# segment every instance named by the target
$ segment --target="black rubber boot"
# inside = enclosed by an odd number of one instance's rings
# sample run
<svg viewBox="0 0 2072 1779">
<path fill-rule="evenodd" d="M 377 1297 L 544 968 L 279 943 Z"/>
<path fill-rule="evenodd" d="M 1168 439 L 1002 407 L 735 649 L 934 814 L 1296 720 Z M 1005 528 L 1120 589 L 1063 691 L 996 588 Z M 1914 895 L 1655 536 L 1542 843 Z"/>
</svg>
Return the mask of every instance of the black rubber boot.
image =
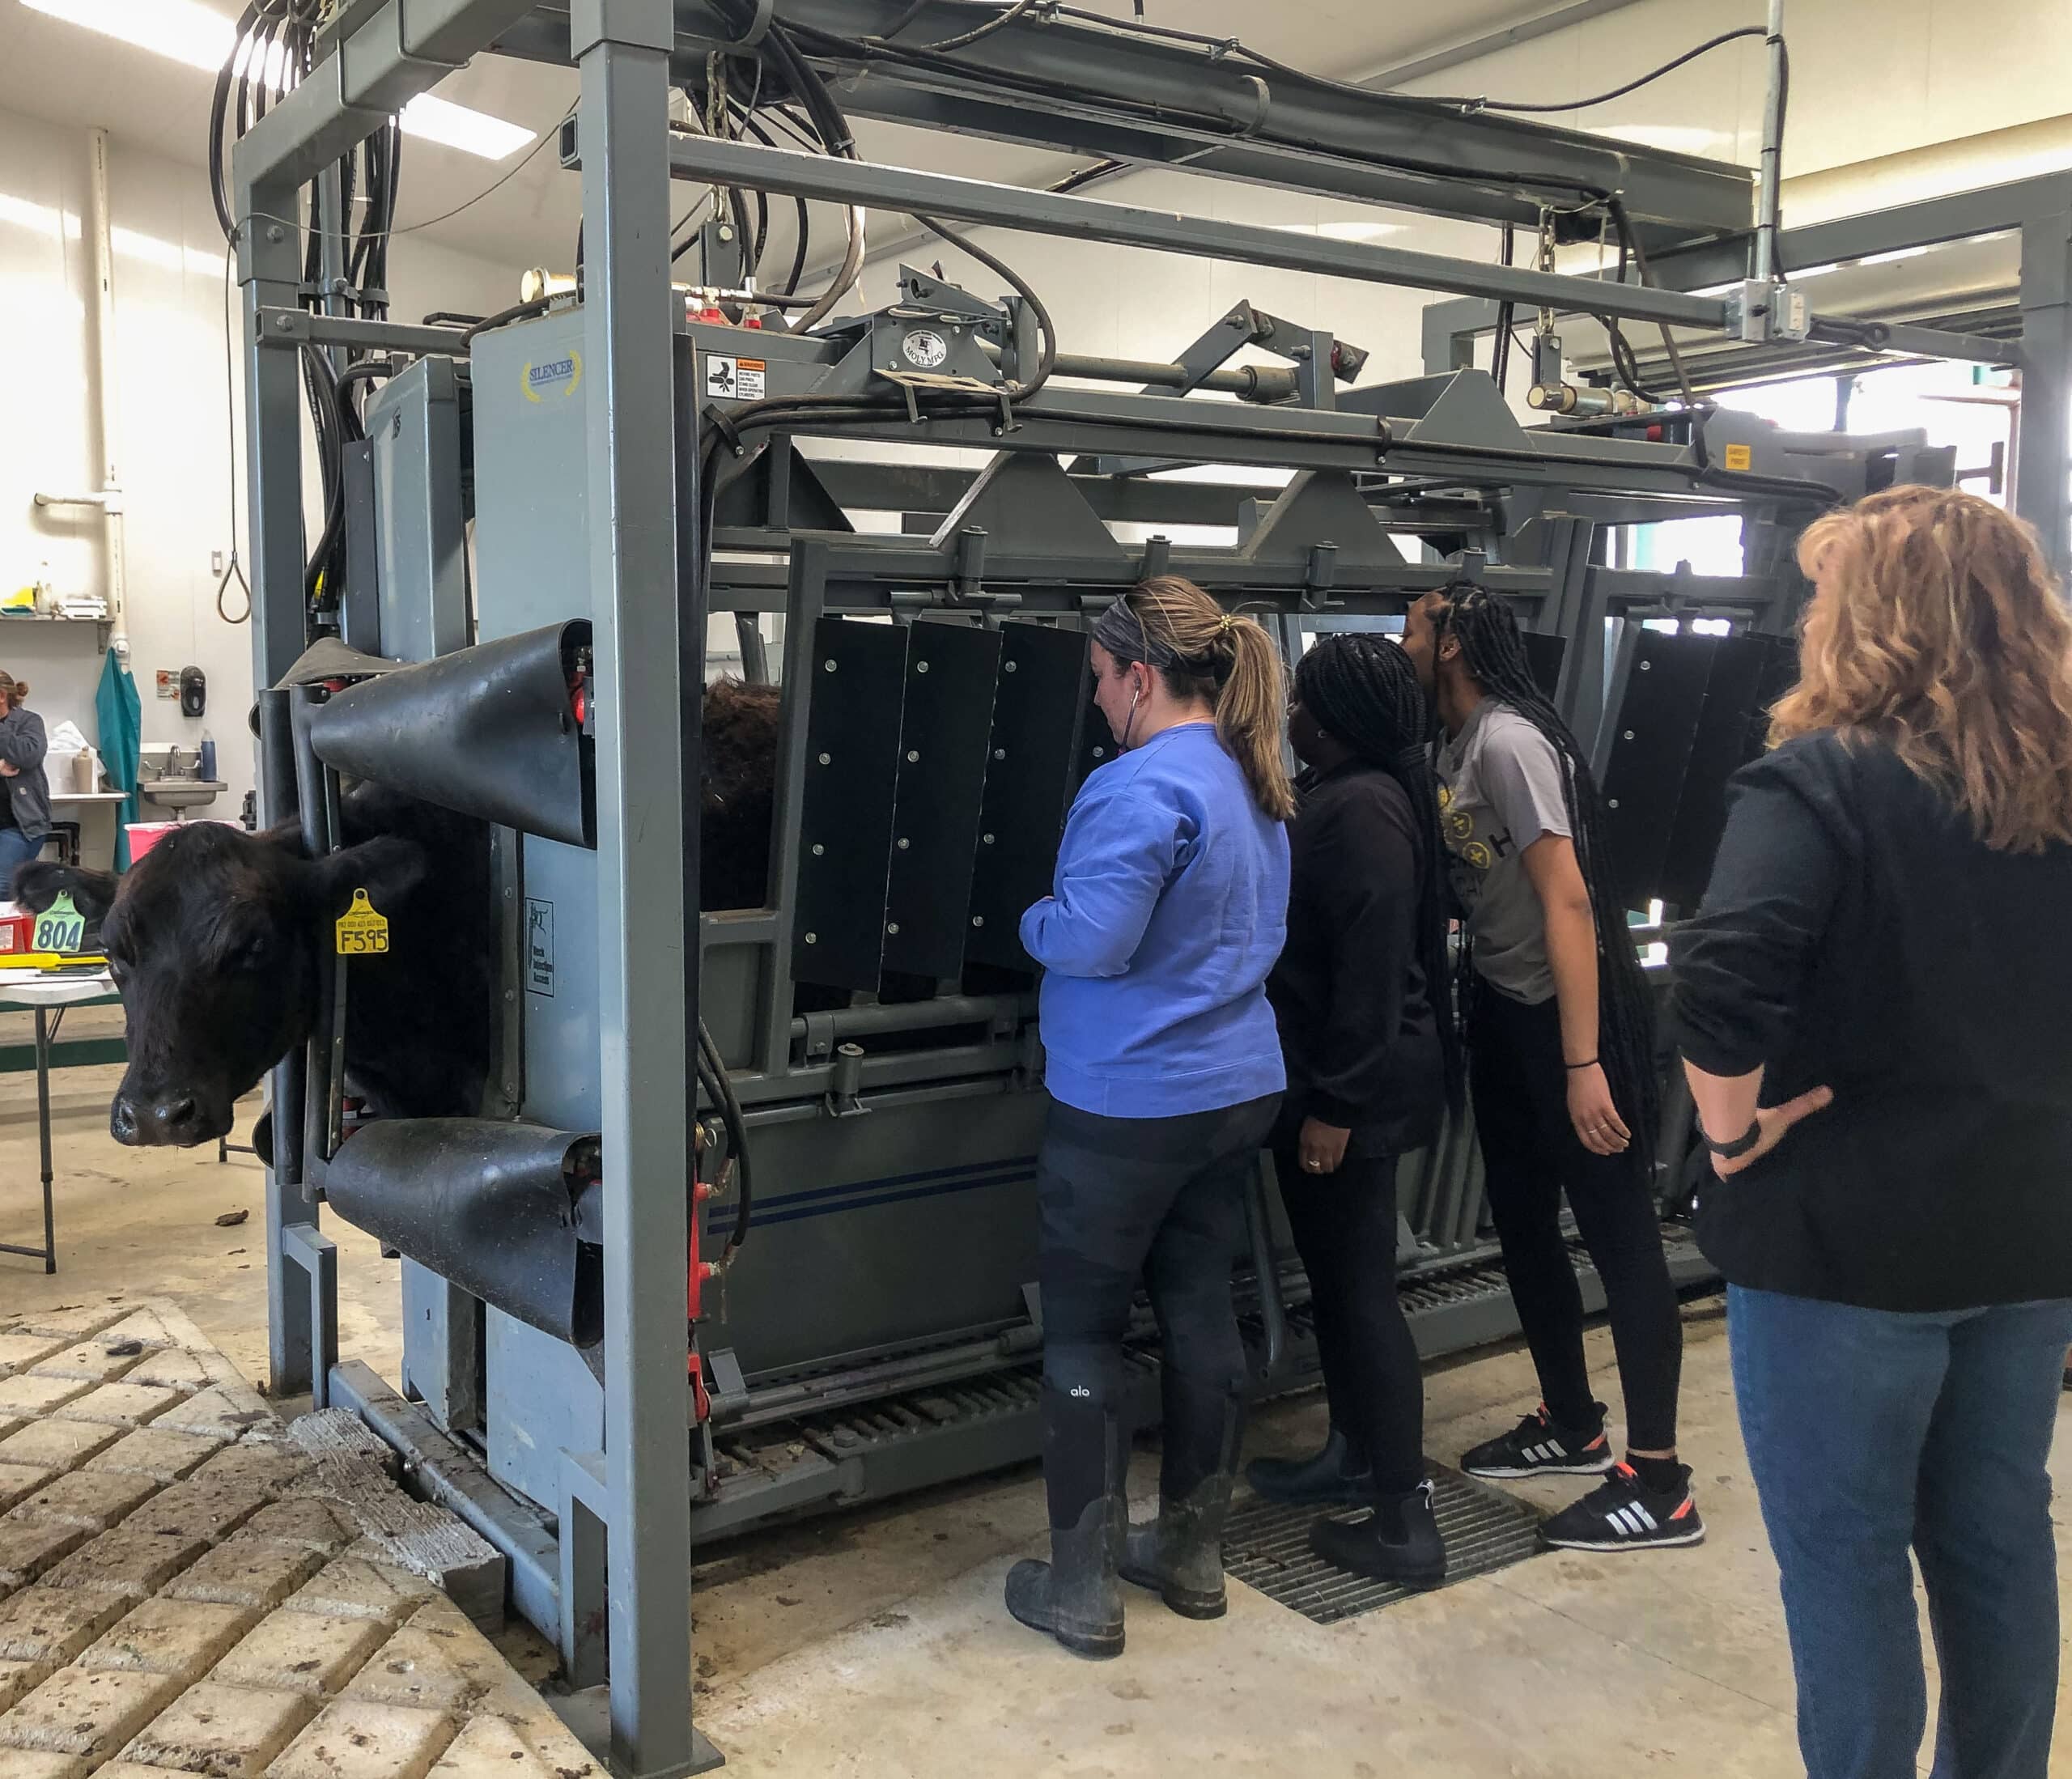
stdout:
<svg viewBox="0 0 2072 1779">
<path fill-rule="evenodd" d="M 1379 1498 L 1373 1514 L 1355 1521 L 1320 1519 L 1310 1528 L 1310 1548 L 1326 1561 L 1369 1579 L 1396 1583 L 1413 1589 L 1432 1589 L 1442 1585 L 1447 1575 L 1447 1554 L 1431 1507 L 1431 1485 L 1428 1481 L 1407 1494 Z"/>
<path fill-rule="evenodd" d="M 1042 1399 L 1045 1479 L 1051 1509 L 1051 1560 L 1024 1560 L 1015 1564 L 1006 1577 L 1005 1601 L 1011 1616 L 1028 1627 L 1047 1633 L 1075 1654 L 1098 1659 L 1119 1656 L 1124 1647 L 1124 1615 L 1118 1572 L 1127 1522 L 1120 1429 L 1114 1412 L 1045 1386 Z"/>
<path fill-rule="evenodd" d="M 1245 1479 L 1257 1493 L 1274 1502 L 1293 1505 L 1368 1504 L 1374 1497 L 1371 1473 L 1356 1455 L 1347 1436 L 1334 1424 L 1322 1450 L 1305 1460 L 1264 1457 L 1253 1460 L 1245 1467 Z"/>
<path fill-rule="evenodd" d="M 1245 1405 L 1241 1394 L 1206 1394 L 1183 1384 L 1176 1389 L 1169 1378 L 1166 1392 L 1167 1442 L 1157 1518 L 1129 1527 L 1121 1573 L 1123 1580 L 1157 1591 L 1168 1607 L 1185 1618 L 1205 1620 L 1224 1616 L 1228 1604 L 1222 1563 L 1222 1532 L 1230 1505 Z M 1214 1455 L 1204 1473 L 1201 1449 L 1213 1450 Z M 1211 1417 L 1220 1410 L 1221 1427 Z"/>
</svg>

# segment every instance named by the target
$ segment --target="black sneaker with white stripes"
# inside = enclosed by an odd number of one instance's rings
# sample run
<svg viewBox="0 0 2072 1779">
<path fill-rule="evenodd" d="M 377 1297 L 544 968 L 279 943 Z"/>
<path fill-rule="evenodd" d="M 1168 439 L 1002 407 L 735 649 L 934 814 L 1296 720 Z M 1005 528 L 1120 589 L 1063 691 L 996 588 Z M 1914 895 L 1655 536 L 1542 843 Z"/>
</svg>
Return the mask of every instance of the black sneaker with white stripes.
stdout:
<svg viewBox="0 0 2072 1779">
<path fill-rule="evenodd" d="M 1680 1478 L 1675 1489 L 1662 1492 L 1648 1488 L 1628 1465 L 1619 1463 L 1603 1484 L 1541 1526 L 1542 1542 L 1551 1547 L 1603 1552 L 1696 1545 L 1704 1541 L 1705 1529 L 1689 1487 L 1690 1468 L 1679 1466 Z"/>
<path fill-rule="evenodd" d="M 1462 1459 L 1461 1468 L 1471 1475 L 1489 1480 L 1515 1480 L 1543 1475 L 1601 1475 L 1612 1468 L 1616 1458 L 1601 1424 L 1594 1433 L 1559 1428 L 1543 1405 L 1524 1418 L 1510 1433 L 1471 1450 Z"/>
</svg>

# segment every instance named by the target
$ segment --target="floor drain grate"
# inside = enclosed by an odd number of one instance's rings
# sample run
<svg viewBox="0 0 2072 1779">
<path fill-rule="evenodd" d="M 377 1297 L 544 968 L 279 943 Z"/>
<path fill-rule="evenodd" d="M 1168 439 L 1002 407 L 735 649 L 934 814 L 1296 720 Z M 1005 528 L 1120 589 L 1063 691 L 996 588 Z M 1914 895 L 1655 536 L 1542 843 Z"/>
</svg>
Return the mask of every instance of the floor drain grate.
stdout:
<svg viewBox="0 0 2072 1779">
<path fill-rule="evenodd" d="M 1387 1607 L 1409 1595 L 1410 1590 L 1351 1574 L 1327 1563 L 1309 1550 L 1308 1532 L 1320 1509 L 1255 1501 L 1233 1511 L 1224 1533 L 1225 1572 L 1318 1624 L 1329 1624 Z M 1433 1467 L 1433 1506 L 1449 1555 L 1449 1584 L 1506 1567 L 1538 1553 L 1539 1515 L 1529 1505 L 1455 1471 Z"/>
</svg>

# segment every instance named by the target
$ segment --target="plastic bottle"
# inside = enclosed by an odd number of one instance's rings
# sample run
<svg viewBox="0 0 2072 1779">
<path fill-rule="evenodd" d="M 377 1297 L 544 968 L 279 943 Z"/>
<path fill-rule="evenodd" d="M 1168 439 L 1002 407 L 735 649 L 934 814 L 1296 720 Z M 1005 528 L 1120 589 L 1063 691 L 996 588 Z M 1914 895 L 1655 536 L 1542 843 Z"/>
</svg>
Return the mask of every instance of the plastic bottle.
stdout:
<svg viewBox="0 0 2072 1779">
<path fill-rule="evenodd" d="M 213 782 L 216 779 L 216 746 L 210 735 L 206 729 L 201 743 L 198 775 L 204 783 Z"/>
</svg>

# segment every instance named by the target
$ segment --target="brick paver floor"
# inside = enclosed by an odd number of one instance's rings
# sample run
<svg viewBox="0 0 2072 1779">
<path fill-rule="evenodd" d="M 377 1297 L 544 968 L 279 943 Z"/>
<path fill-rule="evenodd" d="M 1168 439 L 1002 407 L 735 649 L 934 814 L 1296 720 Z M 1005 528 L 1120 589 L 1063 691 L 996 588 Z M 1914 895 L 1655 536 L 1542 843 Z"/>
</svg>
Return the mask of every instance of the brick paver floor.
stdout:
<svg viewBox="0 0 2072 1779">
<path fill-rule="evenodd" d="M 230 1363 L 171 1305 L 127 1303 L 0 1317 L 0 1779 L 604 1779 L 552 1710 L 434 1582 L 393 1562 L 363 1512 L 379 1460 L 328 1454 L 315 1463 Z"/>
</svg>

